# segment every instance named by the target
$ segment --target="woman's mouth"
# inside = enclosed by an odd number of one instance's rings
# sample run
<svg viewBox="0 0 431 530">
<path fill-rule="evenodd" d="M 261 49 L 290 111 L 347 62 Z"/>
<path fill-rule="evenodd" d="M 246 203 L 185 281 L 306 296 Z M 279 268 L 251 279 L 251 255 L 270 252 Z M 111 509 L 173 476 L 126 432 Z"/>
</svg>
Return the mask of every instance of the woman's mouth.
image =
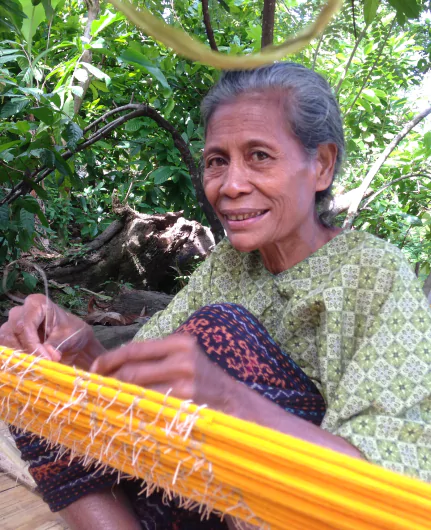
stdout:
<svg viewBox="0 0 431 530">
<path fill-rule="evenodd" d="M 230 228 L 242 228 L 254 223 L 255 222 L 260 220 L 269 210 L 255 210 L 257 211 L 241 212 L 228 212 L 224 213 L 224 217 L 227 223 Z"/>
<path fill-rule="evenodd" d="M 225 217 L 230 221 L 240 221 L 256 217 L 263 215 L 266 211 L 264 210 L 258 210 L 260 211 L 250 213 L 240 214 L 226 214 Z"/>
</svg>

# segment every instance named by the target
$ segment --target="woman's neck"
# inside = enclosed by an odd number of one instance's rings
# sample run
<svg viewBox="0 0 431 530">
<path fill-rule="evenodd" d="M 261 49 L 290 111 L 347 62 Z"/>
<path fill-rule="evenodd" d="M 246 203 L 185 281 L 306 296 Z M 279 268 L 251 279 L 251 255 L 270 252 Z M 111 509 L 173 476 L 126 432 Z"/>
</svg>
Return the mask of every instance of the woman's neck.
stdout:
<svg viewBox="0 0 431 530">
<path fill-rule="evenodd" d="M 291 268 L 305 259 L 327 243 L 341 232 L 342 228 L 330 228 L 326 227 L 319 222 L 311 232 L 307 230 L 307 234 L 296 234 L 295 237 L 291 237 L 287 240 L 271 243 L 263 248 L 259 249 L 264 265 L 268 271 L 275 275 Z"/>
</svg>

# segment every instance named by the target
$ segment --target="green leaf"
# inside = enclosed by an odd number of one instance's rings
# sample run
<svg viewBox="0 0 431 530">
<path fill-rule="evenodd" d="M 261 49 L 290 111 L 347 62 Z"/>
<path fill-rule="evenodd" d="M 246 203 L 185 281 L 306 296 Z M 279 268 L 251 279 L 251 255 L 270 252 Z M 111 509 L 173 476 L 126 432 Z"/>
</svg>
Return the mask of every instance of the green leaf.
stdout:
<svg viewBox="0 0 431 530">
<path fill-rule="evenodd" d="M 60 154 L 56 152 L 54 153 L 55 157 L 55 167 L 62 176 L 68 176 L 72 178 L 73 174 L 69 166 L 65 160 L 59 155 Z"/>
<path fill-rule="evenodd" d="M 21 29 L 24 38 L 27 43 L 31 43 L 34 35 L 42 22 L 45 18 L 45 11 L 41 3 L 40 5 L 34 6 L 31 0 L 20 0 L 21 5 L 23 10 L 27 17 L 23 22 Z"/>
<path fill-rule="evenodd" d="M 27 251 L 30 249 L 33 244 L 34 232 L 31 234 L 25 230 L 20 230 L 18 236 L 18 244 L 22 251 Z"/>
<path fill-rule="evenodd" d="M 46 107 L 33 107 L 35 108 L 31 108 L 29 112 L 32 114 L 41 121 L 46 124 L 50 126 L 54 123 L 55 119 L 53 111 L 50 108 Z"/>
<path fill-rule="evenodd" d="M 46 190 L 40 185 L 30 180 L 31 181 L 26 181 L 29 186 L 35 191 L 38 197 L 44 200 L 48 200 L 48 194 Z M 40 218 L 38 211 L 37 214 Z M 44 221 L 43 223 L 41 219 L 42 224 L 44 224 Z"/>
<path fill-rule="evenodd" d="M 404 23 L 405 19 L 414 19 L 419 17 L 421 10 L 420 6 L 416 0 L 388 0 L 390 5 L 396 9 L 397 13 L 397 18 L 400 23 Z"/>
<path fill-rule="evenodd" d="M 3 282 L 0 282 L 0 293 L 8 292 L 14 285 L 16 281 L 18 274 L 18 273 L 17 269 L 12 269 L 7 276 L 6 283 L 6 288 L 7 289 L 3 290 Z"/>
<path fill-rule="evenodd" d="M 376 15 L 377 11 L 380 1 L 378 0 L 364 0 L 364 16 L 365 22 L 368 26 L 373 21 Z"/>
<path fill-rule="evenodd" d="M 380 104 L 380 99 L 376 96 L 375 92 L 371 89 L 364 89 L 362 92 L 362 97 L 373 103 Z"/>
<path fill-rule="evenodd" d="M 16 206 L 21 207 L 20 216 L 23 211 L 25 211 L 32 214 L 34 219 L 34 214 L 38 216 L 43 226 L 48 227 L 49 224 L 44 214 L 41 209 L 37 199 L 31 196 L 27 196 L 16 201 Z M 33 188 L 38 185 L 34 184 L 32 186 Z M 33 224 L 34 227 L 34 220 Z"/>
<path fill-rule="evenodd" d="M 24 283 L 27 288 L 30 292 L 33 292 L 38 282 L 38 279 L 33 275 L 29 273 L 23 271 L 22 276 L 23 274 Z"/>
<path fill-rule="evenodd" d="M 431 131 L 428 131 L 424 136 L 424 144 L 427 150 L 430 151 L 431 151 Z"/>
<path fill-rule="evenodd" d="M 129 132 L 135 132 L 139 130 L 140 128 L 144 126 L 144 124 L 140 118 L 134 118 L 134 119 L 127 121 L 125 125 L 125 130 Z"/>
<path fill-rule="evenodd" d="M 33 234 L 34 230 L 35 222 L 35 218 L 34 214 L 24 209 L 21 209 L 19 214 L 20 220 L 20 224 L 21 228 L 22 228 L 30 234 Z"/>
<path fill-rule="evenodd" d="M 136 50 L 129 48 L 120 55 L 120 59 L 126 62 L 142 68 L 152 75 L 164 88 L 171 90 L 167 80 L 161 70 L 157 67 L 152 64 L 143 54 Z"/>
<path fill-rule="evenodd" d="M 9 225 L 9 206 L 6 204 L 4 204 L 0 206 L 0 229 L 1 231 L 5 231 L 8 229 Z"/>
<path fill-rule="evenodd" d="M 72 94 L 73 94 L 78 97 L 81 98 L 83 97 L 84 91 L 83 87 L 74 85 L 70 87 Z"/>
<path fill-rule="evenodd" d="M 21 143 L 19 140 L 15 140 L 15 141 L 8 142 L 0 145 L 0 152 L 6 151 L 12 147 Z"/>
<path fill-rule="evenodd" d="M 55 156 L 54 152 L 48 149 L 42 149 L 39 156 L 41 160 L 42 164 L 48 168 L 52 168 L 55 167 Z"/>
<path fill-rule="evenodd" d="M 91 35 L 94 36 L 98 35 L 101 32 L 107 27 L 113 23 L 120 20 L 124 20 L 125 16 L 118 12 L 114 13 L 107 11 L 106 15 L 102 15 L 99 19 L 92 22 L 91 29 Z"/>
<path fill-rule="evenodd" d="M 172 169 L 168 166 L 163 166 L 165 167 L 160 167 L 155 170 L 152 174 L 154 181 L 155 185 L 159 185 L 165 182 L 170 178 L 172 174 Z"/>
<path fill-rule="evenodd" d="M 63 113 L 67 116 L 72 119 L 74 116 L 74 100 L 72 95 L 69 95 L 66 99 L 62 108 Z"/>
<path fill-rule="evenodd" d="M 78 142 L 83 136 L 83 132 L 81 128 L 74 122 L 69 122 L 66 126 L 63 132 L 62 136 L 66 141 L 68 148 L 72 151 L 76 150 Z"/>
<path fill-rule="evenodd" d="M 19 122 L 15 122 L 15 127 L 18 129 L 20 133 L 24 134 L 30 131 L 30 123 L 27 121 L 17 121 Z"/>
<path fill-rule="evenodd" d="M 26 97 L 25 99 L 21 98 L 14 98 L 2 106 L 0 112 L 0 118 L 8 118 L 20 112 L 29 104 L 29 101 Z"/>
<path fill-rule="evenodd" d="M 25 57 L 24 55 L 20 54 L 16 54 L 12 55 L 0 56 L 0 65 L 4 64 L 11 61 L 15 61 L 19 58 L 21 58 Z"/>
<path fill-rule="evenodd" d="M 87 81 L 89 74 L 86 68 L 77 68 L 74 74 L 74 76 L 79 82 L 84 83 Z"/>
<path fill-rule="evenodd" d="M 85 62 L 80 63 L 94 76 L 98 79 L 105 81 L 107 87 L 108 86 L 109 86 L 111 82 L 111 78 L 105 73 L 98 68 L 89 63 Z"/>
<path fill-rule="evenodd" d="M 21 4 L 16 0 L 2 0 L 0 7 L 0 30 L 2 27 L 8 31 L 13 31 L 15 32 L 17 28 L 20 29 L 23 21 L 26 17 L 25 13 L 22 10 Z"/>
</svg>

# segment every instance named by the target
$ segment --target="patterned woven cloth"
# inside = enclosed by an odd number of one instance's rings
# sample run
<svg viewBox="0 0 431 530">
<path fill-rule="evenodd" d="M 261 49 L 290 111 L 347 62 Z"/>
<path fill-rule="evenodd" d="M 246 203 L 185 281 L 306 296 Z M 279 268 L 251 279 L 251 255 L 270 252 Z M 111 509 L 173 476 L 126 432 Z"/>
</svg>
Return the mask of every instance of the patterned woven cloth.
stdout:
<svg viewBox="0 0 431 530">
<path fill-rule="evenodd" d="M 218 304 L 201 308 L 177 329 L 175 333 L 185 333 L 196 337 L 202 349 L 214 363 L 239 382 L 245 384 L 287 411 L 319 426 L 325 413 L 325 403 L 316 386 L 292 360 L 276 344 L 262 325 L 250 313 L 240 306 L 232 304 Z M 53 511 L 59 511 L 85 495 L 115 485 L 116 474 L 96 472 L 94 467 L 84 468 L 77 458 L 71 462 L 68 454 L 59 457 L 57 450 L 49 450 L 43 440 L 28 433 L 11 429 L 24 459 L 30 462 L 29 470 L 34 478 L 43 497 Z M 146 530 L 208 530 L 227 529 L 226 523 L 214 514 L 202 522 L 200 513 L 179 508 L 177 500 L 164 503 L 162 493 L 155 493 L 147 497 L 138 494 L 142 487 L 141 481 L 127 480 L 122 482 L 122 486 L 141 522 L 142 528 Z"/>
<path fill-rule="evenodd" d="M 400 251 L 394 246 L 367 233 L 351 231 L 340 234 L 302 262 L 277 275 L 273 275 L 265 268 L 258 252 L 239 253 L 224 239 L 192 276 L 187 287 L 180 292 L 166 309 L 152 318 L 138 334 L 135 340 L 160 337 L 170 334 L 195 311 L 205 305 L 223 302 L 239 303 L 252 313 L 268 331 L 272 338 L 313 381 L 322 393 L 328 408 L 321 427 L 342 437 L 359 449 L 368 460 L 395 471 L 431 481 L 431 312 L 416 277 Z"/>
</svg>

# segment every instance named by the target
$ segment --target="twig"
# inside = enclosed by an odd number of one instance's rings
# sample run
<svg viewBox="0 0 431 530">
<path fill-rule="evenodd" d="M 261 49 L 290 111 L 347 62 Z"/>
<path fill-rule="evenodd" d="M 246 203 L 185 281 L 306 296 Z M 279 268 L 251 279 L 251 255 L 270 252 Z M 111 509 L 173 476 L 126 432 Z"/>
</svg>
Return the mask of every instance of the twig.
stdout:
<svg viewBox="0 0 431 530">
<path fill-rule="evenodd" d="M 340 91 L 342 85 L 346 77 L 352 61 L 359 45 L 366 33 L 368 26 L 366 26 L 362 31 L 356 41 L 346 65 L 342 75 L 334 91 L 336 95 L 338 95 Z"/>
<path fill-rule="evenodd" d="M 382 54 L 396 20 L 396 17 L 394 17 L 391 23 L 387 33 L 381 44 L 374 61 L 371 67 L 368 72 L 367 76 L 365 77 L 361 86 L 348 110 L 343 114 L 343 119 L 345 119 L 354 107 L 357 101 L 368 82 Z"/>
<path fill-rule="evenodd" d="M 372 181 L 379 171 L 380 169 L 392 152 L 414 127 L 419 123 L 427 116 L 431 113 L 431 105 L 423 111 L 417 114 L 412 120 L 408 122 L 400 132 L 390 143 L 374 163 L 361 184 L 355 191 L 353 198 L 348 210 L 346 218 L 343 224 L 343 228 L 348 229 L 352 227 L 353 221 L 357 214 L 358 209 L 364 195 Z"/>
<path fill-rule="evenodd" d="M 401 177 L 398 178 L 388 183 L 383 186 L 377 191 L 371 195 L 367 202 L 362 206 L 360 210 L 367 208 L 370 203 L 387 188 L 403 180 L 419 178 L 427 178 L 431 180 L 431 175 L 429 175 L 425 173 L 417 173 L 419 174 L 414 174 Z"/>
<path fill-rule="evenodd" d="M 316 64 L 319 51 L 324 38 L 324 33 L 322 33 L 318 41 L 317 46 L 314 53 L 312 67 L 313 72 L 315 69 Z"/>
</svg>

